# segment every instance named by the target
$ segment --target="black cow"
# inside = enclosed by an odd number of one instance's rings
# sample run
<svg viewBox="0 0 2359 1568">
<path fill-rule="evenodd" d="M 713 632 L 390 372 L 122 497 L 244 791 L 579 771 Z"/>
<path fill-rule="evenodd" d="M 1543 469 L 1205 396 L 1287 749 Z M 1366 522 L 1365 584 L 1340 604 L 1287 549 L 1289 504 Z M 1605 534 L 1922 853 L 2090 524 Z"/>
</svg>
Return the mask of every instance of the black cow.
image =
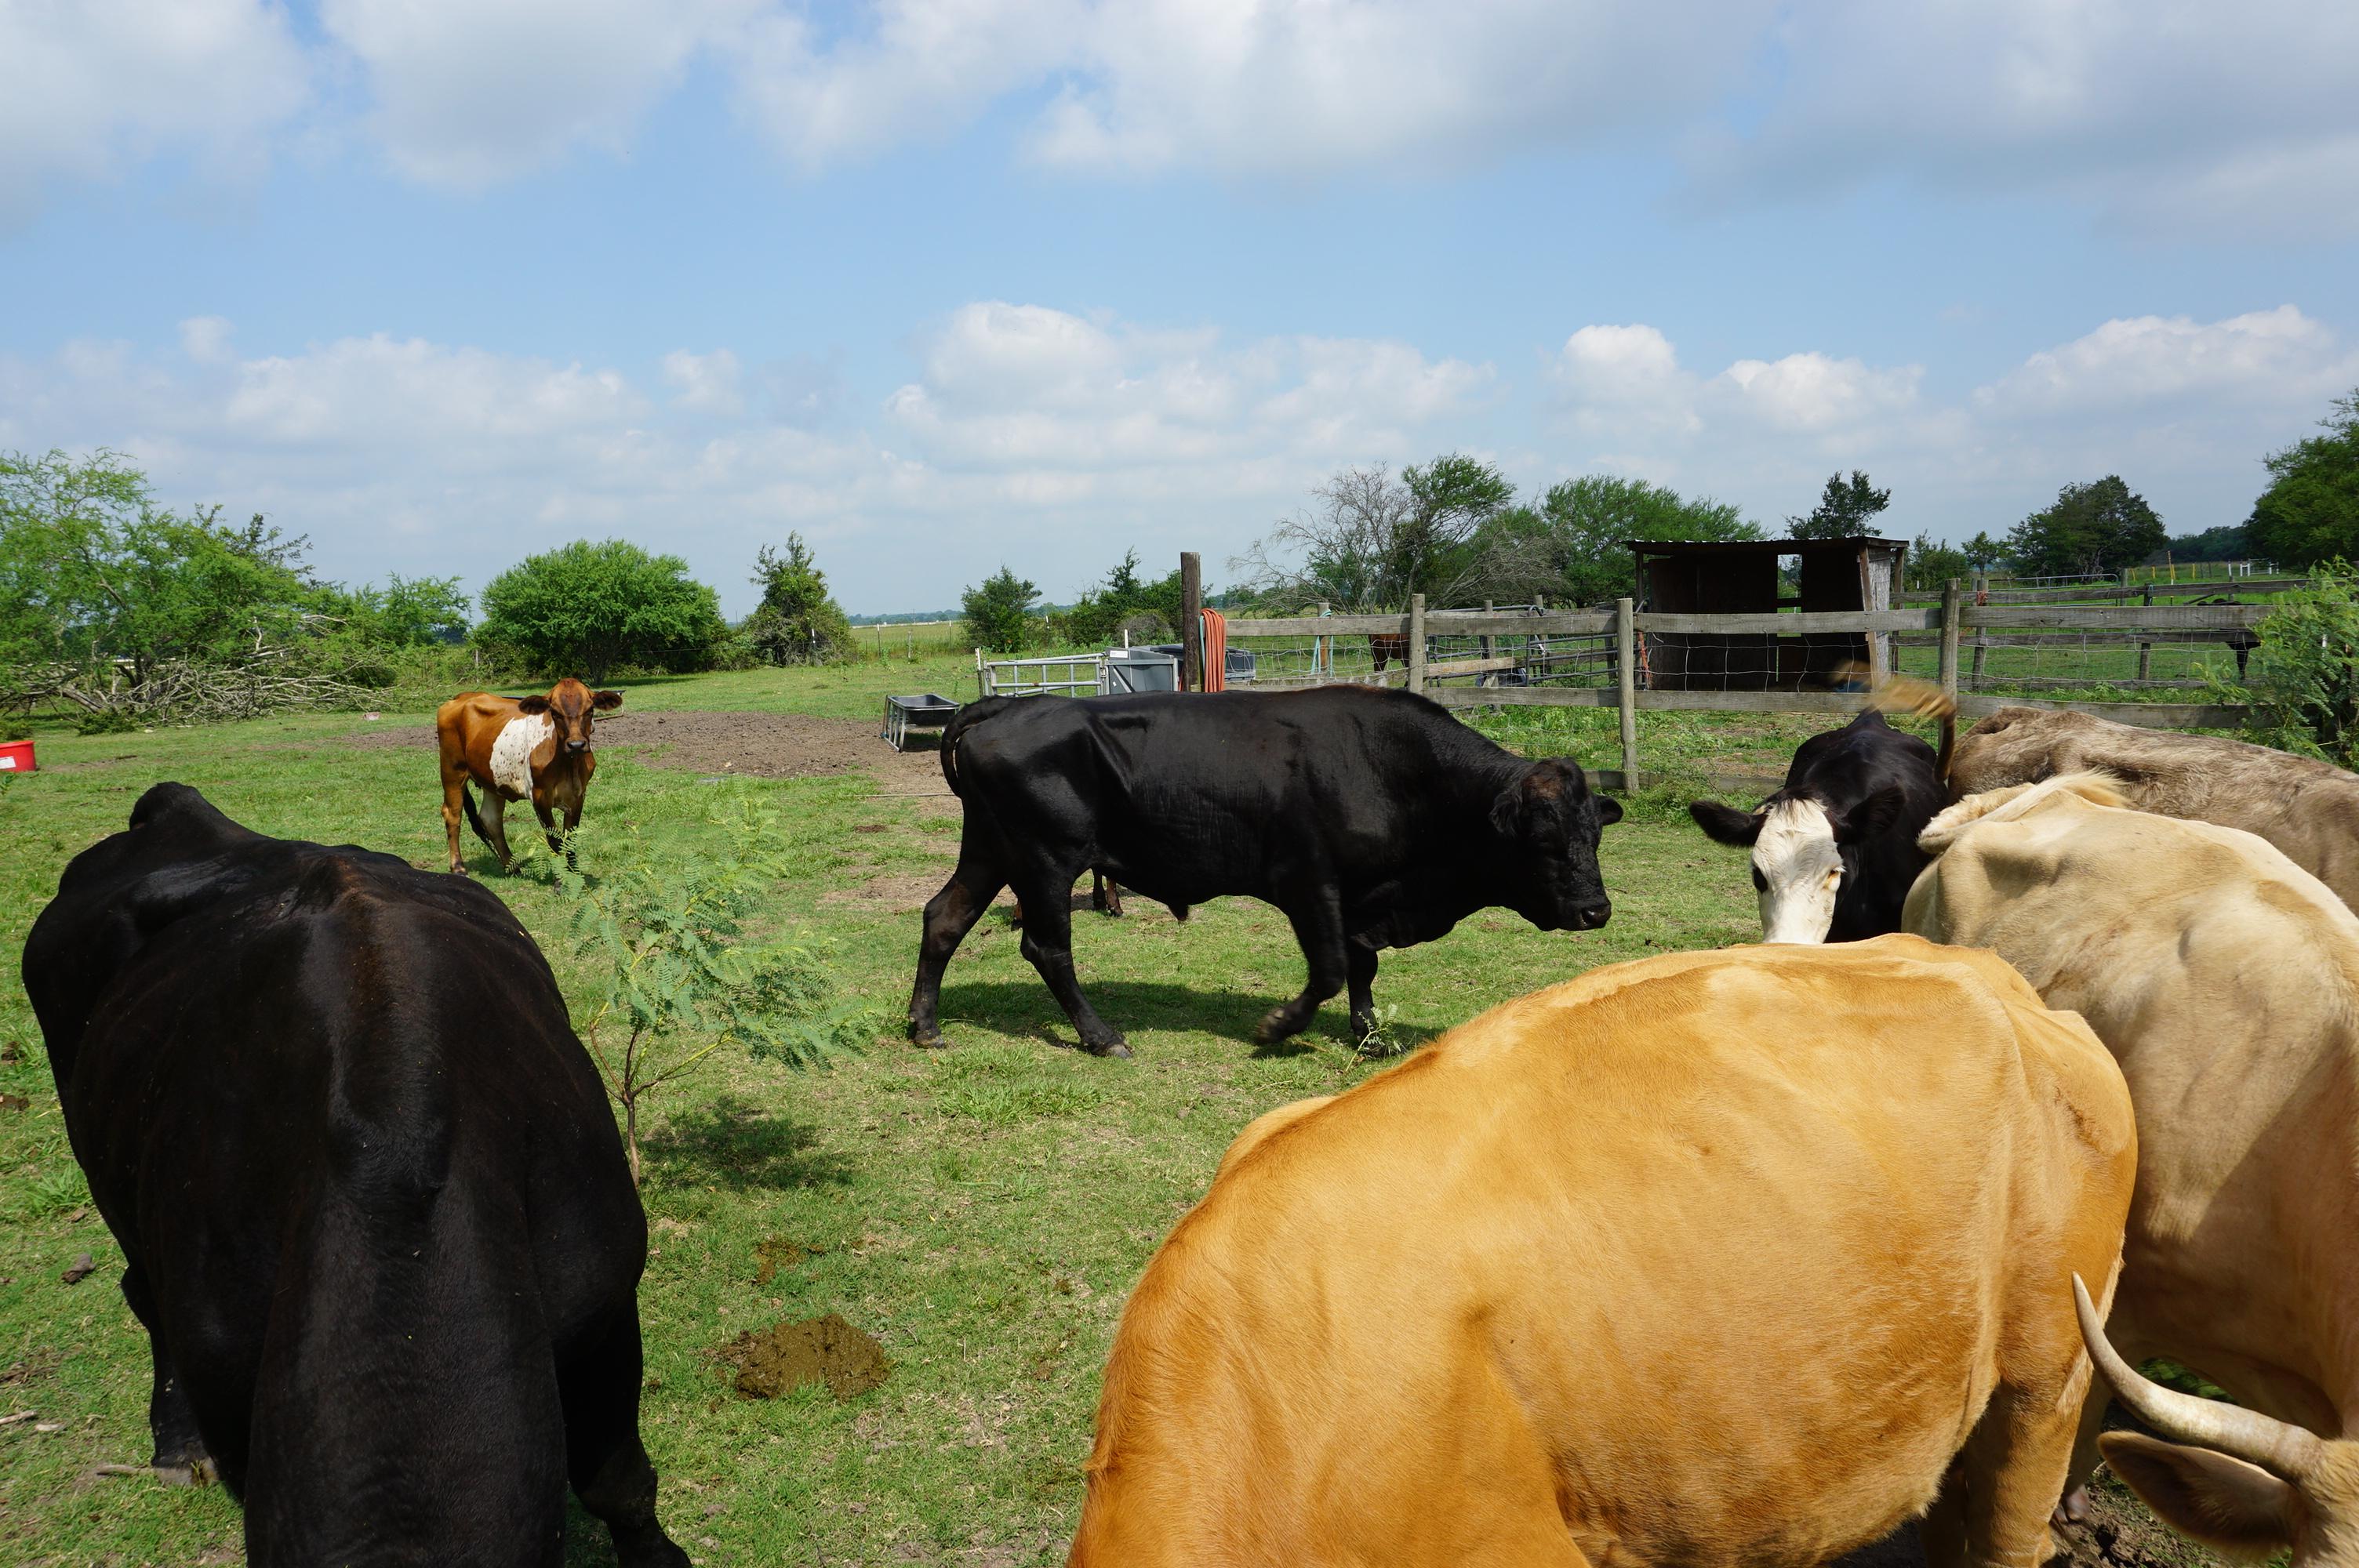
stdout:
<svg viewBox="0 0 2359 1568">
<path fill-rule="evenodd" d="M 267 838 L 234 824 L 186 785 L 150 789 L 121 831 L 74 858 L 25 946 L 22 975 L 45 1035 L 72 1147 L 126 1261 L 122 1292 L 152 1341 L 154 1465 L 168 1481 L 217 1476 L 244 1499 L 248 1558 L 255 1564 L 560 1563 L 567 1485 L 608 1525 L 625 1568 L 672 1568 L 688 1561 L 656 1519 L 657 1477 L 636 1433 L 642 1352 L 635 1292 L 645 1261 L 646 1224 L 605 1097 L 541 953 L 499 899 L 471 881 L 419 871 L 386 854 Z"/>
<path fill-rule="evenodd" d="M 1178 909 L 1227 893 L 1262 897 L 1288 914 L 1310 968 L 1304 991 L 1264 1019 L 1258 1037 L 1268 1042 L 1298 1033 L 1347 981 L 1353 1035 L 1365 1043 L 1376 1025 L 1370 991 L 1380 949 L 1436 939 L 1477 909 L 1504 904 L 1544 930 L 1601 927 L 1611 914 L 1595 857 L 1603 826 L 1620 819 L 1620 807 L 1590 793 L 1582 769 L 1569 759 L 1522 761 L 1482 738 L 1423 697 L 1365 688 L 1330 687 L 1293 693 L 1147 694 L 1070 700 L 986 699 L 962 709 L 943 735 L 943 773 L 965 806 L 959 865 L 927 909 L 909 1019 L 914 1041 L 937 1046 L 939 984 L 952 952 L 1002 886 L 1013 884 L 1027 913 L 1022 946 L 1093 1054 L 1128 1055 L 1121 1037 L 1088 1004 L 1073 977 L 1068 891 L 1085 868 Z"/>
<path fill-rule="evenodd" d="M 1782 787 L 1750 814 L 1710 799 L 1691 803 L 1690 815 L 1706 834 L 1721 843 L 1752 849 L 1752 876 L 1760 902 L 1765 941 L 1801 943 L 1857 940 L 1897 931 L 1907 892 L 1928 860 L 1915 841 L 1928 821 L 1949 803 L 1942 777 L 1946 759 L 1922 740 L 1889 727 L 1881 712 L 1870 708 L 1843 729 L 1810 737 L 1798 749 Z"/>
</svg>

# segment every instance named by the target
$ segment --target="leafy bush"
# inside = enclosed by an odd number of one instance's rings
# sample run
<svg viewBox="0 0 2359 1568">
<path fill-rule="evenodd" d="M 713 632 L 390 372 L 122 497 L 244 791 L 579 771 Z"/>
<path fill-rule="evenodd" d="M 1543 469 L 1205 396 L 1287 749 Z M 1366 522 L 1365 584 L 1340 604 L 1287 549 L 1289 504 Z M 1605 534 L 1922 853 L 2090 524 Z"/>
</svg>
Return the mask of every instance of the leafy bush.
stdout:
<svg viewBox="0 0 2359 1568">
<path fill-rule="evenodd" d="M 2359 388 L 2333 402 L 2333 412 L 2320 422 L 2326 434 L 2310 438 L 2265 459 L 2272 481 L 2256 503 L 2244 531 L 2253 550 L 2283 567 L 2300 569 L 2323 561 L 2359 558 Z"/>
<path fill-rule="evenodd" d="M 842 610 L 829 594 L 824 576 L 815 568 L 813 553 L 797 532 L 792 532 L 782 554 L 765 545 L 758 552 L 754 583 L 764 590 L 762 602 L 741 628 L 753 654 L 762 662 L 780 665 L 832 662 L 847 656 L 851 650 L 852 628 Z"/>
<path fill-rule="evenodd" d="M 307 540 L 285 535 L 257 514 L 243 527 L 222 523 L 218 505 L 184 517 L 155 506 L 144 476 L 115 453 L 103 450 L 80 462 L 54 451 L 39 458 L 0 454 L 0 706 L 67 708 L 88 731 L 236 718 L 291 708 L 351 706 L 395 678 L 387 656 L 462 630 L 466 602 L 452 579 L 393 579 L 390 588 L 350 589 L 316 580 L 305 561 Z"/>
<path fill-rule="evenodd" d="M 528 558 L 494 579 L 481 596 L 484 617 L 475 635 L 485 649 L 549 677 L 574 676 L 594 684 L 625 666 L 684 673 L 710 669 L 717 663 L 729 634 L 713 589 L 689 578 L 686 561 L 675 556 L 654 556 L 626 540 L 582 541 Z"/>
<path fill-rule="evenodd" d="M 641 852 L 593 882 L 559 860 L 555 875 L 575 897 L 575 950 L 596 968 L 595 999 L 576 1024 L 622 1114 L 634 1181 L 642 1173 L 637 1115 L 643 1100 L 727 1045 L 744 1045 L 756 1059 L 774 1057 L 795 1068 L 821 1064 L 833 1050 L 857 1046 L 875 1033 L 881 1021 L 873 1009 L 836 999 L 832 974 L 811 939 L 747 943 L 744 925 L 785 871 L 777 816 L 748 797 L 714 819 L 726 842 L 718 851 L 660 866 Z"/>
<path fill-rule="evenodd" d="M 2251 653 L 2244 687 L 2232 686 L 2218 670 L 2205 672 L 2218 697 L 2224 700 L 2249 700 L 2254 704 L 2253 740 L 2351 768 L 2359 747 L 2359 572 L 2339 559 L 2320 566 L 2312 588 L 2279 596 L 2253 632 L 2258 642 Z"/>
<path fill-rule="evenodd" d="M 1109 573 L 1103 584 L 1082 594 L 1073 605 L 1048 615 L 1049 631 L 1057 641 L 1081 646 L 1103 646 L 1117 643 L 1125 629 L 1131 631 L 1133 643 L 1173 641 L 1172 627 L 1180 620 L 1182 593 L 1180 571 L 1176 568 L 1164 579 L 1147 581 L 1138 575 L 1136 551 L 1131 550 Z"/>
<path fill-rule="evenodd" d="M 1018 578 L 1004 565 L 997 573 L 962 593 L 962 611 L 971 645 L 997 653 L 1018 653 L 1034 640 L 1036 622 L 1034 610 L 1040 594 L 1035 583 Z"/>
</svg>

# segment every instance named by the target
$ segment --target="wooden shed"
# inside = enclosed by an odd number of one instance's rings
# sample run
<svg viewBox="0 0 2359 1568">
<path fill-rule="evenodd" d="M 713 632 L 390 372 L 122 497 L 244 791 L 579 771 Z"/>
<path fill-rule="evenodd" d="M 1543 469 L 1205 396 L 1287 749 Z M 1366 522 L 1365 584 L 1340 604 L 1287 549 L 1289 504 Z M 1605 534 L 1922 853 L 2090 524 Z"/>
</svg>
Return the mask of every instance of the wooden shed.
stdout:
<svg viewBox="0 0 2359 1568">
<path fill-rule="evenodd" d="M 1767 614 L 1791 608 L 1807 612 L 1891 610 L 1899 597 L 1906 543 L 1876 537 L 1854 536 L 1832 539 L 1722 542 L 1625 541 L 1636 558 L 1636 609 L 1645 613 Z M 1794 690 L 1824 684 L 1839 665 L 1864 663 L 1879 673 L 1890 667 L 1890 637 L 1856 633 L 1791 634 L 1647 632 L 1640 639 L 1638 685 L 1658 690 Z M 1780 558 L 1799 558 L 1789 595 L 1780 571 Z"/>
</svg>

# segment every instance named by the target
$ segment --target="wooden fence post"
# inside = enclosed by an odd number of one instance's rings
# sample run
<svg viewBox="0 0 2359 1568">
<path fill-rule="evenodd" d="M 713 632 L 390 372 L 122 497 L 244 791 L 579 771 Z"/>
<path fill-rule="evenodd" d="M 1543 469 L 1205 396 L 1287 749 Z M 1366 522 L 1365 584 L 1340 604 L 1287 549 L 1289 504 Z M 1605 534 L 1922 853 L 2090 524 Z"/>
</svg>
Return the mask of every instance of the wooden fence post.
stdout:
<svg viewBox="0 0 2359 1568">
<path fill-rule="evenodd" d="M 1427 658 L 1425 633 L 1425 596 L 1421 593 L 1409 596 L 1408 639 L 1408 690 L 1421 695 L 1425 692 Z"/>
<path fill-rule="evenodd" d="M 1182 652 L 1178 681 L 1179 690 L 1203 690 L 1201 562 L 1198 553 L 1183 552 L 1180 556 L 1181 586 Z"/>
<path fill-rule="evenodd" d="M 1492 634 L 1486 631 L 1479 639 L 1479 657 L 1488 660 L 1494 656 L 1494 640 Z M 1487 614 L 1495 611 L 1495 601 L 1487 599 L 1484 602 L 1484 610 Z"/>
<path fill-rule="evenodd" d="M 1332 676 L 1333 671 L 1332 641 L 1331 637 L 1319 636 L 1313 639 L 1312 670 L 1314 674 Z M 1316 602 L 1320 618 L 1327 618 L 1331 609 L 1331 601 L 1322 600 Z"/>
<path fill-rule="evenodd" d="M 1635 702 L 1636 682 L 1636 637 L 1634 600 L 1624 597 L 1616 602 L 1616 623 L 1619 716 L 1625 791 L 1636 791 L 1638 786 L 1638 772 Z"/>
<path fill-rule="evenodd" d="M 1958 676 L 1962 585 L 1957 579 L 1949 579 L 1942 594 L 1939 665 L 1939 683 L 1944 695 L 1954 703 L 1958 691 Z"/>
<path fill-rule="evenodd" d="M 1984 668 L 1986 629 L 1978 622 L 1972 653 L 1971 670 L 1972 680 L 1976 689 L 1980 689 Z M 1986 600 L 1988 579 L 1986 575 L 1978 575 L 1975 580 L 1975 602 L 1980 606 Z"/>
<path fill-rule="evenodd" d="M 2140 683 L 2148 680 L 2151 675 L 2152 643 L 2142 641 L 2137 643 L 2136 678 Z M 2153 589 L 2150 582 L 2144 589 L 2143 607 L 2151 607 L 2153 600 Z"/>
</svg>

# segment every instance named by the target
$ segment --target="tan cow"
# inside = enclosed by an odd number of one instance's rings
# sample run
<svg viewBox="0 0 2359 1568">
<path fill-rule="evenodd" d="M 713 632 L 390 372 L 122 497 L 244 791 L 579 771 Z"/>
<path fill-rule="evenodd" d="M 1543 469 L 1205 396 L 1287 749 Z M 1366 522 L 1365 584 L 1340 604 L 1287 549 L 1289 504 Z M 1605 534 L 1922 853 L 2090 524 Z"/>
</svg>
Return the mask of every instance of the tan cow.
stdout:
<svg viewBox="0 0 2359 1568">
<path fill-rule="evenodd" d="M 2239 741 L 2151 730 L 2071 711 L 2008 707 L 1984 718 L 1957 740 L 1948 776 L 1952 794 L 1960 798 L 2085 770 L 2111 773 L 2127 802 L 2142 810 L 2244 829 L 2268 841 L 2359 909 L 2359 775 L 2321 762 Z"/>
<path fill-rule="evenodd" d="M 2140 1166 L 2109 1334 L 2131 1363 L 2164 1356 L 2198 1369 L 2253 1410 L 2328 1437 L 2359 1436 L 2359 919 L 2321 882 L 2252 833 L 2127 809 L 2104 779 L 2082 774 L 1974 796 L 1936 818 L 1920 842 L 1940 857 L 1919 877 L 1904 914 L 1905 927 L 1931 938 L 1991 948 L 2019 969 L 2053 1008 L 2076 1011 L 2117 1055 L 2138 1110 Z M 2359 1444 L 2336 1442 L 2318 1490 L 2303 1493 L 2313 1517 L 2359 1542 Z M 2127 1468 L 2125 1476 L 2180 1527 L 2201 1536 L 2200 1498 L 2226 1506 L 2227 1492 L 2190 1481 L 2175 1506 Z M 2309 1559 L 2359 1565 L 2349 1544 L 2342 1554 Z"/>
<path fill-rule="evenodd" d="M 555 816 L 561 811 L 567 834 L 578 827 L 586 788 L 596 769 L 592 746 L 595 713 L 620 707 L 622 693 L 592 689 L 568 676 L 544 695 L 515 698 L 480 692 L 463 693 L 440 705 L 436 719 L 451 872 L 464 875 L 459 832 L 462 816 L 497 855 L 504 871 L 513 864 L 503 821 L 507 802 L 529 799 L 553 851 L 563 849 Z M 468 788 L 471 782 L 484 788 L 486 822 Z"/>
<path fill-rule="evenodd" d="M 2096 1040 L 1990 957 L 1891 935 L 1855 944 L 1694 952 L 1613 966 L 1497 1008 L 1344 1095 L 1273 1110 L 1239 1136 L 1204 1198 L 1166 1239 L 1125 1307 L 1106 1371 L 1072 1568 L 1320 1568 L 1324 1565 L 1767 1568 L 1824 1563 L 1926 1510 L 1929 1555 L 1943 1568 L 2038 1563 L 2088 1379 L 2066 1280 L 2112 1277 L 2136 1160 L 2131 1113 L 2119 1074 Z"/>
</svg>

